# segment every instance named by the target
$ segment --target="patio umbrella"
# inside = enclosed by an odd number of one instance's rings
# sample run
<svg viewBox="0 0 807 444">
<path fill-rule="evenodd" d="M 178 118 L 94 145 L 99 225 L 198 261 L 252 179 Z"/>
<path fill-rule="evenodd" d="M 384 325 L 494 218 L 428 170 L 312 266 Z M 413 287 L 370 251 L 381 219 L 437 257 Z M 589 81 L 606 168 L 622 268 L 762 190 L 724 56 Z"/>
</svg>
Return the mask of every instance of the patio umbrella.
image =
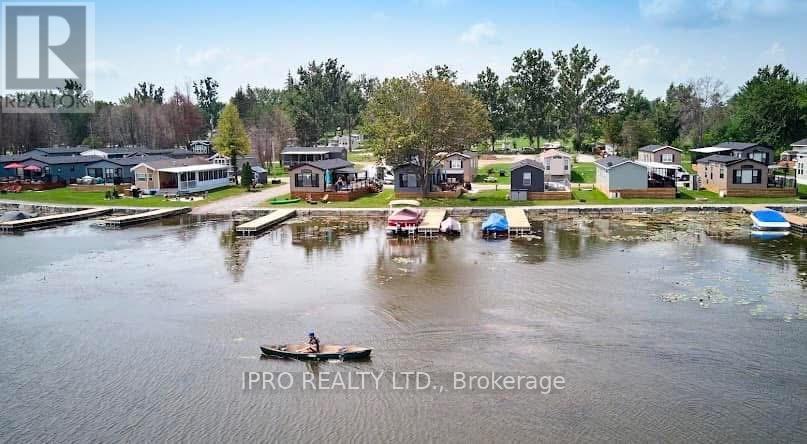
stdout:
<svg viewBox="0 0 807 444">
<path fill-rule="evenodd" d="M 23 168 L 26 166 L 24 165 L 19 163 L 13 162 L 13 163 L 6 164 L 4 168 L 7 169 L 14 169 Z"/>
<path fill-rule="evenodd" d="M 28 165 L 23 168 L 24 171 L 38 172 L 42 170 L 41 169 L 39 166 L 33 165 Z"/>
<path fill-rule="evenodd" d="M 332 175 L 331 170 L 326 170 L 325 173 L 325 183 L 326 187 L 332 184 Z"/>
</svg>

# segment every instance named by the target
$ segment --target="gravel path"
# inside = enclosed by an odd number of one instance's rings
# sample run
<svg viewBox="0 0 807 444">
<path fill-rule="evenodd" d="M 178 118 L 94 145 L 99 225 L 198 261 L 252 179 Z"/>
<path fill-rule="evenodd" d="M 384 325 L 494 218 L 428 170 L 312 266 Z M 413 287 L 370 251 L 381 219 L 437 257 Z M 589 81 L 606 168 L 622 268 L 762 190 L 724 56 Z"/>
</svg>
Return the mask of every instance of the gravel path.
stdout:
<svg viewBox="0 0 807 444">
<path fill-rule="evenodd" d="M 271 187 L 258 192 L 250 192 L 223 199 L 194 208 L 191 214 L 208 215 L 230 215 L 234 210 L 242 208 L 260 207 L 262 203 L 270 199 L 288 194 L 290 192 L 288 183 L 285 180 L 283 184 Z"/>
</svg>

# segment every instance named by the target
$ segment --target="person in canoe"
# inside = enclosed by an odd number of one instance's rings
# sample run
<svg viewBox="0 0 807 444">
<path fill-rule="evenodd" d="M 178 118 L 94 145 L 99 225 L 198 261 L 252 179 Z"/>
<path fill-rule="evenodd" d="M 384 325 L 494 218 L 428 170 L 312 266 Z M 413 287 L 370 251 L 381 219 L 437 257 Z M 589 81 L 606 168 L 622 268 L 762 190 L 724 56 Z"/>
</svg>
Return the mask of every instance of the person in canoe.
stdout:
<svg viewBox="0 0 807 444">
<path fill-rule="evenodd" d="M 320 341 L 316 336 L 314 330 L 308 332 L 308 347 L 300 351 L 306 353 L 320 353 Z"/>
</svg>

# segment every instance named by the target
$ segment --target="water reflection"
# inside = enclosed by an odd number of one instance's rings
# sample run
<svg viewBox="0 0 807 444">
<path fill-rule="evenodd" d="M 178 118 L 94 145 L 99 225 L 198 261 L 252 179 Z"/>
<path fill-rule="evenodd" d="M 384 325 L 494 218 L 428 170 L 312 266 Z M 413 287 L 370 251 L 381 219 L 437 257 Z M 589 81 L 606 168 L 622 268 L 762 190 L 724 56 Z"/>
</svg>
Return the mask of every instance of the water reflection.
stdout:
<svg viewBox="0 0 807 444">
<path fill-rule="evenodd" d="M 235 228 L 235 224 L 228 229 L 222 230 L 219 236 L 219 244 L 225 254 L 224 259 L 225 267 L 232 277 L 234 282 L 240 282 L 242 278 L 248 262 L 252 239 L 237 235 Z"/>
<path fill-rule="evenodd" d="M 334 252 L 343 250 L 343 242 L 361 242 L 363 235 L 369 230 L 369 221 L 357 218 L 346 219 L 331 219 L 319 218 L 287 225 L 291 231 L 292 245 L 304 248 L 306 257 L 310 257 L 314 253 L 320 251 L 329 251 Z"/>
</svg>

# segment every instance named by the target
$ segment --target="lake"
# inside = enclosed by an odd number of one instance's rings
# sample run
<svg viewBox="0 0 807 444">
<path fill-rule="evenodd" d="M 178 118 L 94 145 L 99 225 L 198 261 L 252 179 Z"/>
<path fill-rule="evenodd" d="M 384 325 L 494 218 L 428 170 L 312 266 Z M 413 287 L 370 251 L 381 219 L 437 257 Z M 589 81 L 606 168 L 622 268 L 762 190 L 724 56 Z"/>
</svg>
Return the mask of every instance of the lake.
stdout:
<svg viewBox="0 0 807 444">
<path fill-rule="evenodd" d="M 747 215 L 672 215 L 647 217 L 534 221 L 536 236 L 498 240 L 481 240 L 478 220 L 464 221 L 465 235 L 457 239 L 393 240 L 385 237 L 383 220 L 321 219 L 290 222 L 256 239 L 236 239 L 229 220 L 205 220 L 188 216 L 118 231 L 106 230 L 88 222 L 0 237 L 0 406 L 0 441 L 259 441 L 484 442 L 697 441 L 745 442 L 807 441 L 807 242 L 794 237 L 764 242 L 749 237 Z M 429 390 L 397 389 L 385 382 L 380 388 L 313 390 L 244 387 L 248 372 L 331 378 L 335 375 L 424 373 L 435 383 Z M 260 358 L 259 344 L 301 342 L 313 327 L 324 343 L 368 345 L 375 348 L 370 361 L 310 363 Z M 498 374 L 563 376 L 564 386 L 547 394 L 537 390 L 437 390 L 457 372 L 472 375 Z"/>
</svg>

